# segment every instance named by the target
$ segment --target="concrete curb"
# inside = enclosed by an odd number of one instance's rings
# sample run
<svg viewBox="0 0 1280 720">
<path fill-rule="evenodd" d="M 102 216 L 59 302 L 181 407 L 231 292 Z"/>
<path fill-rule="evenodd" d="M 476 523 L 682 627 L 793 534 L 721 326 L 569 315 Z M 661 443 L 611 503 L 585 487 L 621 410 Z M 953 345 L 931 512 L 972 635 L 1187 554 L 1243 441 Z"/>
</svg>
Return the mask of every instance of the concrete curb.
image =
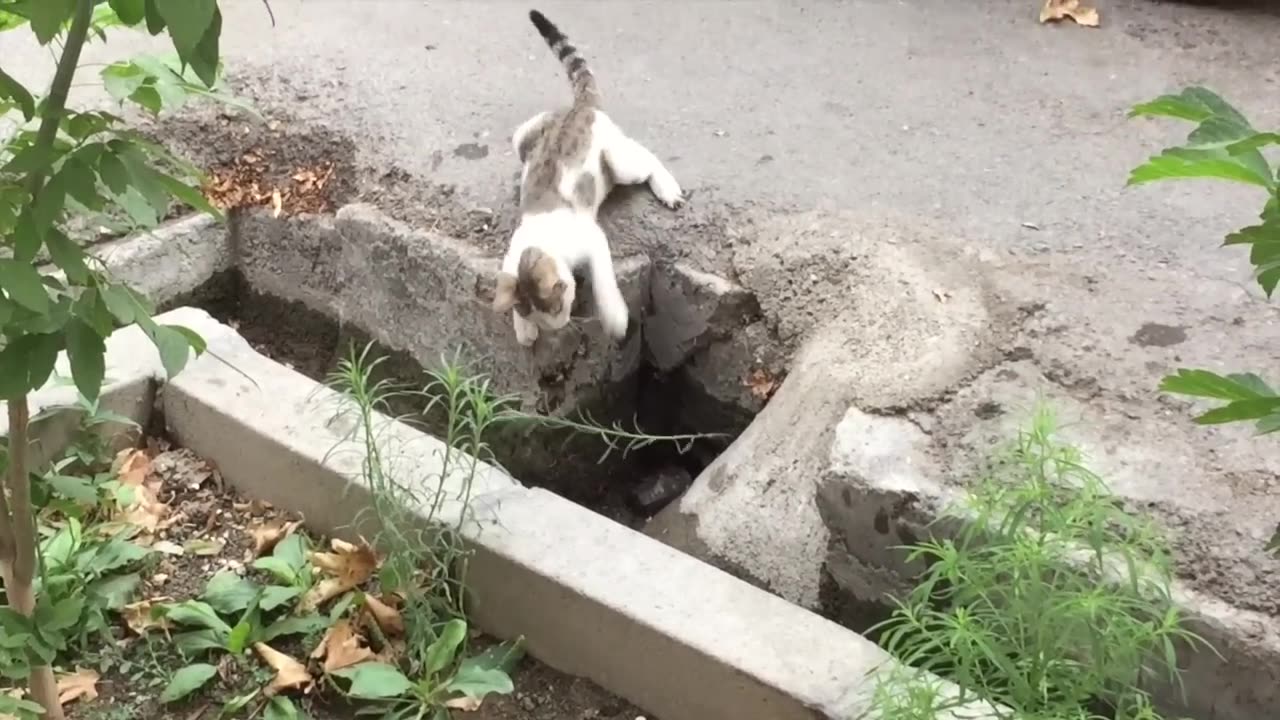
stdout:
<svg viewBox="0 0 1280 720">
<path fill-rule="evenodd" d="M 525 488 L 493 467 L 483 466 L 472 489 L 474 514 L 464 528 L 476 552 L 468 572 L 478 626 L 500 637 L 525 636 L 532 654 L 553 667 L 587 677 L 668 720 L 798 720 L 855 718 L 867 710 L 876 675 L 895 665 L 880 649 L 855 633 L 545 491 Z M 182 324 L 202 334 L 219 358 L 203 355 L 164 388 L 163 405 L 168 429 L 179 442 L 214 462 L 228 482 L 246 493 L 306 513 L 308 525 L 321 532 L 350 533 L 369 496 L 356 475 L 362 458 L 360 445 L 349 441 L 352 424 L 334 410 L 335 393 L 256 353 L 239 335 L 197 309 L 183 308 L 161 316 L 161 321 Z M 389 419 L 383 427 L 397 447 L 398 467 L 414 470 L 413 478 L 439 477 L 441 443 Z M 450 477 L 443 491 L 457 493 L 458 478 Z M 456 519 L 456 505 L 442 517 Z"/>
</svg>

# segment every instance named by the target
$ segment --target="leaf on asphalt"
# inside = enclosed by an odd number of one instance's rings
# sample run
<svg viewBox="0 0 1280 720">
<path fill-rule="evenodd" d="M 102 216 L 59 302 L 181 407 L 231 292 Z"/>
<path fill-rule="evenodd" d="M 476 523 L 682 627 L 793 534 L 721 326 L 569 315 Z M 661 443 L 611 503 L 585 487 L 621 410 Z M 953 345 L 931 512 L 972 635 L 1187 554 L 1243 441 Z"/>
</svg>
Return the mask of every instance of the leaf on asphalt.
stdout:
<svg viewBox="0 0 1280 720">
<path fill-rule="evenodd" d="M 333 624 L 311 654 L 312 659 L 323 659 L 323 668 L 326 674 L 376 658 L 374 652 L 366 646 L 365 639 L 357 633 L 349 620 L 343 619 Z"/>
<path fill-rule="evenodd" d="M 96 686 L 100 678 L 98 673 L 90 669 L 78 669 L 73 673 L 59 674 L 56 685 L 59 703 L 65 705 L 78 699 L 82 699 L 86 702 L 94 700 L 98 697 Z"/>
<path fill-rule="evenodd" d="M 254 649 L 268 666 L 275 670 L 276 674 L 265 694 L 269 696 L 287 690 L 302 689 L 304 693 L 309 691 L 314 680 L 302 663 L 286 654 L 278 651 L 263 642 L 254 643 Z"/>
<path fill-rule="evenodd" d="M 1097 8 L 1080 0 L 1046 0 L 1040 12 L 1040 23 L 1061 21 L 1069 18 L 1079 25 L 1090 27 L 1098 27 L 1100 23 L 1100 18 Z"/>
<path fill-rule="evenodd" d="M 167 631 L 172 628 L 172 624 L 168 617 L 164 615 L 154 616 L 153 609 L 173 602 L 173 598 L 166 596 L 162 596 L 127 604 L 122 608 L 121 614 L 130 630 L 141 636 L 153 629 Z"/>
<path fill-rule="evenodd" d="M 304 596 L 300 606 L 301 611 L 314 610 L 327 601 L 368 581 L 376 571 L 378 566 L 378 559 L 370 545 L 362 537 L 357 545 L 334 538 L 331 543 L 334 552 L 328 553 L 313 552 L 311 556 L 313 565 L 330 576 L 320 581 Z"/>
<path fill-rule="evenodd" d="M 253 540 L 252 559 L 260 557 L 273 550 L 277 544 L 300 526 L 302 521 L 289 521 L 283 517 L 248 528 L 249 533 Z"/>
</svg>

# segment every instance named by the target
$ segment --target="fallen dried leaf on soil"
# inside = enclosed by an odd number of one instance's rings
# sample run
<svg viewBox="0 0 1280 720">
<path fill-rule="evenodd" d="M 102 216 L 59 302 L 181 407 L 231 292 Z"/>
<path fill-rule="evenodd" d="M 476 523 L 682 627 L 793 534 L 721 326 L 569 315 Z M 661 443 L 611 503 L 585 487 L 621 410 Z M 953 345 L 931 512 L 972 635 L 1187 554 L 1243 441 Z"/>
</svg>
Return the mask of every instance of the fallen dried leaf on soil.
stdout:
<svg viewBox="0 0 1280 720">
<path fill-rule="evenodd" d="M 370 579 L 378 566 L 377 557 L 370 545 L 362 537 L 358 545 L 346 542 L 335 538 L 330 542 L 334 552 L 330 553 L 313 552 L 311 556 L 313 565 L 318 569 L 332 576 L 324 579 L 311 588 L 303 598 L 299 607 L 304 611 L 315 609 L 328 600 L 357 587 Z"/>
<path fill-rule="evenodd" d="M 170 507 L 158 499 L 158 493 L 163 484 L 163 478 L 152 473 L 152 460 L 145 450 L 131 449 L 126 448 L 117 455 L 117 478 L 122 486 L 131 488 L 133 495 L 133 501 L 119 513 L 117 519 L 136 526 L 145 534 L 153 534 L 174 522 L 177 518 L 170 516 Z"/>
<path fill-rule="evenodd" d="M 301 689 L 305 692 L 309 691 L 313 681 L 311 676 L 304 665 L 290 656 L 278 651 L 264 643 L 259 642 L 254 644 L 254 649 L 267 665 L 276 671 L 276 675 L 269 686 L 265 694 L 269 696 L 285 690 L 296 689 Z"/>
<path fill-rule="evenodd" d="M 396 636 L 403 635 L 405 628 L 404 620 L 399 611 L 373 595 L 365 595 L 365 609 L 386 636 Z"/>
<path fill-rule="evenodd" d="M 464 696 L 445 701 L 444 705 L 446 708 L 457 709 L 466 712 L 471 712 L 479 710 L 482 705 L 482 699 Z"/>
<path fill-rule="evenodd" d="M 289 521 L 283 518 L 278 519 L 248 528 L 248 532 L 254 543 L 250 560 L 255 559 L 273 550 L 276 545 L 301 525 L 301 521 Z"/>
<path fill-rule="evenodd" d="M 759 400 L 764 401 L 768 400 L 775 392 L 779 383 L 768 371 L 761 369 L 757 369 L 752 371 L 748 378 L 743 381 L 743 384 L 748 387 L 752 395 Z"/>
<path fill-rule="evenodd" d="M 251 150 L 230 163 L 210 170 L 207 174 L 208 179 L 202 189 L 207 201 L 223 210 L 253 206 L 271 207 L 273 217 L 303 213 L 323 213 L 332 209 L 332 203 L 325 189 L 335 172 L 334 163 L 326 161 L 310 167 L 298 167 L 283 177 L 273 171 L 271 163 L 262 156 L 270 154 Z M 271 175 L 281 178 L 276 181 L 269 179 Z"/>
<path fill-rule="evenodd" d="M 183 547 L 186 551 L 198 556 L 215 556 L 221 553 L 226 544 L 225 539 L 211 539 L 195 538 L 186 542 Z"/>
<path fill-rule="evenodd" d="M 1090 27 L 1098 27 L 1100 23 L 1100 17 L 1097 9 L 1078 0 L 1046 0 L 1040 12 L 1040 23 L 1060 21 L 1069 18 L 1079 25 Z"/>
<path fill-rule="evenodd" d="M 375 658 L 373 651 L 364 644 L 364 638 L 357 634 L 349 620 L 343 619 L 333 624 L 312 653 L 312 659 L 324 659 L 323 668 L 326 674 Z"/>
<path fill-rule="evenodd" d="M 77 668 L 76 672 L 58 675 L 56 684 L 59 703 L 65 705 L 78 699 L 83 699 L 86 703 L 99 697 L 96 686 L 100 678 L 98 673 L 90 669 L 83 669 Z"/>
<path fill-rule="evenodd" d="M 177 448 L 162 452 L 151 459 L 151 472 L 159 476 L 167 483 L 179 485 L 193 490 L 197 489 L 216 474 L 216 469 L 206 460 L 187 448 Z"/>
<path fill-rule="evenodd" d="M 159 605 L 173 602 L 173 597 L 163 596 L 127 604 L 121 610 L 121 614 L 127 625 L 135 634 L 142 635 L 152 629 L 169 630 L 172 626 L 168 618 L 164 616 L 158 617 L 152 617 L 152 609 Z"/>
</svg>

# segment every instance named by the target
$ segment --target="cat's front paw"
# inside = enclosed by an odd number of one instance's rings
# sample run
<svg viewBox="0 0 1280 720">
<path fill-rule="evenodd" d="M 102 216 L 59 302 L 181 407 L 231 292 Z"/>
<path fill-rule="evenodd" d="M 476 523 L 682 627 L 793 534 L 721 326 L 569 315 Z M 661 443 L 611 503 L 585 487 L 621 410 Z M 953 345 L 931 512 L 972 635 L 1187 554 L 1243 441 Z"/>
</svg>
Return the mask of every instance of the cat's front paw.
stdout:
<svg viewBox="0 0 1280 720">
<path fill-rule="evenodd" d="M 629 313 L 625 304 L 620 303 L 616 306 L 611 306 L 601 311 L 600 321 L 606 333 L 615 340 L 622 340 L 626 335 L 629 318 Z"/>
<path fill-rule="evenodd" d="M 518 342 L 521 346 L 530 347 L 534 344 L 538 337 L 538 326 L 517 316 L 514 323 L 515 334 Z"/>
<path fill-rule="evenodd" d="M 686 198 L 675 178 L 669 173 L 659 173 L 652 178 L 651 186 L 657 198 L 667 207 L 671 209 L 678 209 L 686 203 Z"/>
</svg>

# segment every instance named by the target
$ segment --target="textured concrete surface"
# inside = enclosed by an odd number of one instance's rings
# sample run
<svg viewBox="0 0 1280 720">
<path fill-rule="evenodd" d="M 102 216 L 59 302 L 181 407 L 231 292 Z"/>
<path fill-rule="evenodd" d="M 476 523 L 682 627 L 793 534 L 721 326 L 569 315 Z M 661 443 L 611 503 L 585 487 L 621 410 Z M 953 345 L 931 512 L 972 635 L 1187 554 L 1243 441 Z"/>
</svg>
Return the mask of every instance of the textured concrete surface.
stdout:
<svg viewBox="0 0 1280 720">
<path fill-rule="evenodd" d="M 501 637 L 525 636 L 531 653 L 552 666 L 591 679 L 668 720 L 815 719 L 846 720 L 864 713 L 878 673 L 895 667 L 882 650 L 848 630 L 546 491 L 524 488 L 498 470 L 482 463 L 472 491 L 473 511 L 464 525 L 476 550 L 468 571 L 478 626 Z M 253 351 L 242 337 L 197 309 L 183 308 L 162 315 L 160 320 L 195 328 L 226 363 L 204 355 L 163 388 L 166 424 L 179 441 L 217 464 L 224 479 L 245 493 L 305 514 L 309 528 L 346 535 L 369 498 L 357 474 L 365 451 L 349 441 L 350 422 L 334 412 L 332 392 Z M 378 422 L 393 478 L 422 493 L 423 508 L 438 486 L 451 499 L 462 491 L 465 462 L 443 469 L 439 441 L 380 415 Z M 457 518 L 457 507 L 443 509 L 438 517 L 447 521 Z M 975 706 L 964 717 L 992 717 Z"/>
</svg>

